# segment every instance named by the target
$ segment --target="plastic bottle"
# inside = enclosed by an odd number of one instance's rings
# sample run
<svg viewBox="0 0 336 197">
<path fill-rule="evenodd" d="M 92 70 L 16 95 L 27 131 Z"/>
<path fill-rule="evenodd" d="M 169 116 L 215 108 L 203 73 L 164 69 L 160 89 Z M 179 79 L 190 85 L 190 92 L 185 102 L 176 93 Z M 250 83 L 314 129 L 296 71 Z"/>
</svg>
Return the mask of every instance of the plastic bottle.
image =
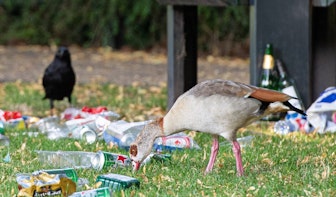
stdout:
<svg viewBox="0 0 336 197">
<path fill-rule="evenodd" d="M 131 122 L 131 123 L 121 120 L 119 121 L 113 122 L 109 125 L 107 127 L 104 131 L 103 137 L 106 143 L 110 143 L 111 142 L 117 145 L 121 148 L 128 149 L 129 149 L 130 144 L 134 141 L 139 133 L 140 133 L 144 126 L 149 121 L 137 122 Z"/>
<path fill-rule="evenodd" d="M 285 135 L 298 129 L 294 127 L 296 126 L 294 125 L 289 121 L 287 120 L 279 120 L 281 121 L 277 121 L 274 125 L 274 132 L 278 134 Z"/>
<path fill-rule="evenodd" d="M 91 161 L 96 155 L 97 154 L 92 152 L 74 151 L 44 151 L 36 150 L 40 163 L 57 168 L 73 168 L 77 169 L 80 168 L 91 168 L 92 166 Z"/>
<path fill-rule="evenodd" d="M 245 136 L 243 137 L 237 138 L 237 140 L 239 143 L 241 147 L 246 147 L 250 146 L 254 137 L 255 136 L 250 135 L 249 136 Z M 231 145 L 231 143 L 227 141 L 223 141 L 225 142 L 222 142 L 219 144 L 220 146 Z"/>
</svg>

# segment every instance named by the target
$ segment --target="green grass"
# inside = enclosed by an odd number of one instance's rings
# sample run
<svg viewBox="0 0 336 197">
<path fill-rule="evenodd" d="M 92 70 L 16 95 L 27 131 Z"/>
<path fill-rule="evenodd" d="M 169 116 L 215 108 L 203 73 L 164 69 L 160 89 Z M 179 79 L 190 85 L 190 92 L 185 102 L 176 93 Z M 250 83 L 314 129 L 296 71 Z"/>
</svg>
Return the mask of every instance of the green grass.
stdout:
<svg viewBox="0 0 336 197">
<path fill-rule="evenodd" d="M 235 161 L 230 145 L 221 147 L 213 172 L 204 177 L 203 173 L 208 161 L 211 143 L 211 136 L 197 132 L 194 139 L 201 146 L 202 150 L 186 150 L 173 152 L 171 161 L 162 163 L 154 161 L 134 173 L 130 168 L 110 169 L 99 171 L 88 169 L 77 170 L 79 177 L 88 179 L 92 187 L 97 176 L 106 173 L 118 173 L 134 177 L 140 180 L 142 186 L 138 189 L 130 189 L 120 192 L 116 192 L 114 196 L 335 196 L 336 170 L 336 139 L 334 134 L 321 135 L 315 134 L 306 135 L 298 132 L 285 136 L 276 135 L 271 131 L 271 126 L 265 123 L 257 123 L 240 131 L 238 136 L 254 135 L 252 143 L 248 146 L 243 148 L 242 154 L 245 171 L 245 177 L 236 177 Z M 122 87 L 111 85 L 77 85 L 74 94 L 74 106 L 80 108 L 86 105 L 92 107 L 102 105 L 122 115 L 122 119 L 129 121 L 140 121 L 163 115 L 166 103 L 166 87 L 140 87 L 136 86 Z M 37 155 L 34 150 L 95 151 L 99 150 L 127 154 L 124 150 L 109 147 L 102 140 L 90 145 L 73 139 L 65 139 L 54 141 L 48 140 L 43 134 L 36 137 L 30 137 L 24 134 L 25 131 L 14 129 L 7 129 L 6 134 L 11 140 L 10 148 L 12 161 L 8 163 L 0 163 L 0 196 L 15 196 L 18 192 L 16 180 L 16 173 L 29 172 L 46 168 L 37 161 Z M 20 110 L 26 115 L 44 117 L 48 115 L 48 101 L 42 101 L 43 91 L 39 84 L 16 83 L 0 84 L 0 110 Z M 60 114 L 67 106 L 66 101 L 55 103 Z"/>
</svg>

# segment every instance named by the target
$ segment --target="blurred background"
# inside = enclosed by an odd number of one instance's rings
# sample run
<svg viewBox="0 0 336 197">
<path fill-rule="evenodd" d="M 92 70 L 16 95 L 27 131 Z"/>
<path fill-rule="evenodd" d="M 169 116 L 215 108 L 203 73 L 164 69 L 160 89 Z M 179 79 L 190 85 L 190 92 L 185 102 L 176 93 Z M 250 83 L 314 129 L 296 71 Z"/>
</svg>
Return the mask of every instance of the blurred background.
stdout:
<svg viewBox="0 0 336 197">
<path fill-rule="evenodd" d="M 19 0 L 0 0 L 0 45 L 42 45 L 46 46 L 57 45 L 76 45 L 82 47 L 103 47 L 108 46 L 115 50 L 156 50 L 160 51 L 166 49 L 166 6 L 160 4 L 154 0 L 140 0 L 136 1 L 114 0 L 74 0 L 70 1 L 62 0 L 27 0 L 23 1 Z M 210 54 L 214 56 L 227 56 L 248 57 L 249 47 L 249 6 L 207 7 L 200 6 L 198 9 L 199 25 L 198 34 L 199 55 Z"/>
</svg>

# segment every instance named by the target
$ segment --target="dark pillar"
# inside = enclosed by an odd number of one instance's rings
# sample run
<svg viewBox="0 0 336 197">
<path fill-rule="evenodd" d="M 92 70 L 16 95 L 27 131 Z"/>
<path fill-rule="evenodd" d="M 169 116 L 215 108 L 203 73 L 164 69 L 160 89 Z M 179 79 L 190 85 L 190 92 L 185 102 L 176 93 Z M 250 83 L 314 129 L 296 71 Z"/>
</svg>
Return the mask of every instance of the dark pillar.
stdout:
<svg viewBox="0 0 336 197">
<path fill-rule="evenodd" d="M 320 94 L 325 89 L 330 86 L 336 86 L 336 3 L 334 3 L 327 7 L 314 7 L 313 10 L 313 29 L 312 27 L 313 35 L 313 73 L 313 99 L 315 100 Z"/>
<path fill-rule="evenodd" d="M 170 109 L 178 97 L 197 83 L 197 6 L 177 6 L 167 5 L 167 21 L 168 43 L 168 109 Z"/>
<path fill-rule="evenodd" d="M 313 83 L 312 74 L 312 55 L 311 24 L 312 16 L 311 12 L 312 8 L 311 1 L 305 0 L 255 0 L 251 8 L 251 43 L 250 47 L 251 67 L 251 83 L 255 85 L 257 84 L 259 77 L 264 50 L 267 43 L 273 44 L 275 58 L 282 60 L 288 71 L 290 76 L 295 80 L 299 93 L 306 107 L 308 107 L 312 102 Z"/>
</svg>

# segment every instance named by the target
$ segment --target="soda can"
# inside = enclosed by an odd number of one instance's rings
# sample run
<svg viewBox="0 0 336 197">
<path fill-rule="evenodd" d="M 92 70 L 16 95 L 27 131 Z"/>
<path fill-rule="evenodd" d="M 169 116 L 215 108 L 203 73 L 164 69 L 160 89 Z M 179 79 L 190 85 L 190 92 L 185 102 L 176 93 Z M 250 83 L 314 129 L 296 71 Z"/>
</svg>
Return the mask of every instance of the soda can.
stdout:
<svg viewBox="0 0 336 197">
<path fill-rule="evenodd" d="M 100 188 L 101 187 L 108 187 L 112 190 L 114 191 L 123 190 L 131 187 L 135 187 L 139 188 L 140 186 L 140 181 L 135 178 L 123 175 L 118 174 L 114 174 L 110 173 L 111 174 L 100 175 L 97 177 L 96 182 L 96 183 L 101 182 Z"/>
<path fill-rule="evenodd" d="M 107 126 L 111 123 L 110 121 L 100 116 L 97 116 L 93 122 L 91 122 L 88 124 L 86 125 L 88 126 L 96 132 L 98 136 L 102 136 L 103 132 Z"/>
<path fill-rule="evenodd" d="M 76 171 L 72 168 L 64 168 L 62 169 L 56 169 L 42 170 L 35 172 L 32 174 L 36 174 L 42 171 L 43 172 L 45 172 L 49 174 L 61 174 L 65 175 L 69 178 L 74 182 L 77 183 L 78 179 L 78 177 Z"/>
<path fill-rule="evenodd" d="M 0 134 L 4 135 L 5 131 L 4 126 L 4 124 L 1 120 L 0 123 Z"/>
<path fill-rule="evenodd" d="M 96 156 L 91 159 L 92 167 L 93 168 L 97 170 L 101 170 L 106 168 L 117 167 L 124 167 L 129 166 L 131 165 L 131 161 L 129 157 L 125 155 L 112 153 L 100 151 L 99 150 L 96 154 Z"/>
<path fill-rule="evenodd" d="M 71 133 L 72 133 L 72 137 L 86 141 L 88 144 L 92 144 L 92 143 L 96 142 L 97 138 L 97 136 L 96 132 L 86 125 L 83 126 L 79 127 L 78 127 L 74 129 Z"/>
<path fill-rule="evenodd" d="M 163 150 L 173 151 L 174 150 L 181 150 L 185 148 L 191 148 L 192 143 L 191 142 L 188 136 L 178 136 L 172 135 L 174 136 L 160 137 L 155 140 L 154 146 L 153 146 L 156 151 L 160 152 Z"/>
<path fill-rule="evenodd" d="M 112 197 L 111 190 L 111 189 L 107 187 L 103 187 L 101 188 L 100 188 L 89 190 L 82 191 L 73 193 L 73 194 L 68 197 Z"/>
</svg>

